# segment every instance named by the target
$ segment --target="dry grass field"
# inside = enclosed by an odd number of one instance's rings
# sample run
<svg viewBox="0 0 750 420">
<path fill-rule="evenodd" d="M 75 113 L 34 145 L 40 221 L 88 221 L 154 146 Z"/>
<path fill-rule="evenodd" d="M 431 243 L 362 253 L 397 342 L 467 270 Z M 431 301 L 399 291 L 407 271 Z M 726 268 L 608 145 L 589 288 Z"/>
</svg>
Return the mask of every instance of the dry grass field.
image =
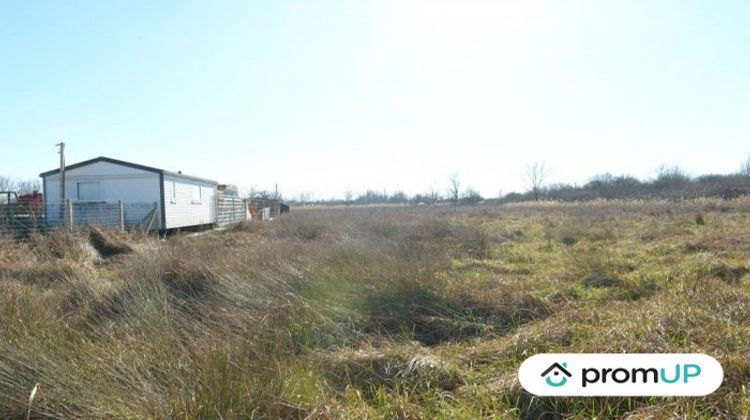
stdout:
<svg viewBox="0 0 750 420">
<path fill-rule="evenodd" d="M 211 418 L 398 418 L 713 417 L 736 418 L 750 416 L 750 199 L 723 201 L 705 199 L 679 202 L 650 201 L 522 204 L 498 206 L 422 208 L 348 208 L 299 210 L 269 223 L 248 223 L 230 230 L 163 240 L 112 233 L 51 233 L 21 242 L 4 236 L 0 253 L 0 417 Z M 517 367 L 527 356 L 542 352 L 703 352 L 718 358 L 726 373 L 720 390 L 706 398 L 537 398 L 523 392 L 516 379 Z"/>
</svg>

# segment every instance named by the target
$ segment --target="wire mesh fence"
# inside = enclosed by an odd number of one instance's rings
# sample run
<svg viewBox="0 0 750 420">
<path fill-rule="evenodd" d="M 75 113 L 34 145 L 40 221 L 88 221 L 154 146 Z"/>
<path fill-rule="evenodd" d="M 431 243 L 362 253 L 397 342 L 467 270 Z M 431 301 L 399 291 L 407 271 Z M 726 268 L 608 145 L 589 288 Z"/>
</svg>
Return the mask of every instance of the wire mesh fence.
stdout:
<svg viewBox="0 0 750 420">
<path fill-rule="evenodd" d="M 0 204 L 0 233 L 27 234 L 33 232 L 43 232 L 56 229 L 75 230 L 95 226 L 126 231 L 153 231 L 162 229 L 159 203 L 139 203 L 116 201 L 85 201 L 67 200 L 61 202 Z M 248 207 L 246 201 L 236 196 L 218 195 L 215 204 L 216 214 L 213 223 L 219 227 L 225 227 L 248 220 Z"/>
<path fill-rule="evenodd" d="M 73 230 L 96 226 L 122 230 L 134 230 L 151 231 L 160 229 L 160 216 L 158 203 L 138 203 L 91 201 L 68 201 L 29 205 L 18 203 L 0 205 L 0 231 L 15 233 L 41 232 L 56 229 L 66 229 Z"/>
</svg>

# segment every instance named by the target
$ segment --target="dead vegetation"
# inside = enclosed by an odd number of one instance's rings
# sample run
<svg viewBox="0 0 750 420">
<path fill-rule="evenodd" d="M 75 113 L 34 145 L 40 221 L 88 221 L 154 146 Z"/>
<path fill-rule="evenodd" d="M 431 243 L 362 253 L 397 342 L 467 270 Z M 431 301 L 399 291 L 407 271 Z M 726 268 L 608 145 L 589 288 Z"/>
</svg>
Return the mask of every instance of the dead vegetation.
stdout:
<svg viewBox="0 0 750 420">
<path fill-rule="evenodd" d="M 381 348 L 371 348 L 322 353 L 318 362 L 324 369 L 326 377 L 331 384 L 342 390 L 354 385 L 371 398 L 380 386 L 393 391 L 397 386 L 415 393 L 429 388 L 450 391 L 465 383 L 460 371 L 448 362 L 433 354 L 428 349 L 408 343 L 400 346 L 389 346 Z"/>
<path fill-rule="evenodd" d="M 94 227 L 89 230 L 89 242 L 98 252 L 103 258 L 111 257 L 116 255 L 125 254 L 132 252 L 132 248 L 120 239 L 116 238 L 114 232 L 104 230 Z"/>
<path fill-rule="evenodd" d="M 739 418 L 750 415 L 750 401 L 745 390 L 750 374 L 746 353 L 750 350 L 750 297 L 747 199 L 731 201 L 551 203 L 523 204 L 492 207 L 323 209 L 297 212 L 269 223 L 251 223 L 195 237 L 176 235 L 165 241 L 99 230 L 83 233 L 55 232 L 21 241 L 3 238 L 0 262 L 0 418 L 26 418 L 30 391 L 39 383 L 31 409 L 33 417 L 277 418 L 411 417 L 623 417 L 662 416 Z M 520 388 L 514 374 L 523 359 L 538 352 L 683 352 L 704 352 L 718 358 L 725 370 L 725 382 L 717 393 L 705 399 L 535 399 Z"/>
</svg>

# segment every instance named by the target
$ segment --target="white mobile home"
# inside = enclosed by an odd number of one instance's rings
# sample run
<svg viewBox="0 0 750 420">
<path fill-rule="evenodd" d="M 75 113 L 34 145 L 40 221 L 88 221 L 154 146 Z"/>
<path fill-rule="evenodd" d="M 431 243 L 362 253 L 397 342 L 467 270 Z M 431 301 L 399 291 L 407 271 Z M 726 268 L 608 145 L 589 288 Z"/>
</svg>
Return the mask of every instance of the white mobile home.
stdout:
<svg viewBox="0 0 750 420">
<path fill-rule="evenodd" d="M 80 202 L 140 203 L 152 206 L 153 228 L 163 230 L 211 224 L 217 221 L 216 213 L 217 181 L 210 180 L 104 157 L 99 157 L 64 167 L 65 199 Z M 60 215 L 54 205 L 48 205 L 60 201 L 60 170 L 56 169 L 40 174 L 47 211 L 46 218 L 53 223 Z"/>
</svg>

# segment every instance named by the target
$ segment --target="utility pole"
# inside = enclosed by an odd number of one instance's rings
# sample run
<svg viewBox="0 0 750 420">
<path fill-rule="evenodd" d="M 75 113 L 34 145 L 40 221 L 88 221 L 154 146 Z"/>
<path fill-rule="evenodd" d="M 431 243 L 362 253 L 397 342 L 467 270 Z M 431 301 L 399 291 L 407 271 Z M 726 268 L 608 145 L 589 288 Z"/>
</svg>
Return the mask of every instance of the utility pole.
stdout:
<svg viewBox="0 0 750 420">
<path fill-rule="evenodd" d="M 272 212 L 275 212 L 275 214 L 272 213 L 272 217 L 280 215 L 280 205 L 278 187 L 278 183 L 275 183 L 274 195 L 273 208 Z"/>
<path fill-rule="evenodd" d="M 60 203 L 64 202 L 65 198 L 65 159 L 64 155 L 65 143 L 61 142 L 55 145 L 59 148 L 58 152 L 60 156 L 60 175 L 59 186 L 60 192 L 59 190 Z"/>
<path fill-rule="evenodd" d="M 65 225 L 65 167 L 64 151 L 65 143 L 61 142 L 55 145 L 59 148 L 60 162 L 59 185 L 59 201 L 58 205 L 59 207 L 58 222 L 61 227 Z M 45 202 L 47 201 L 47 197 L 44 196 Z"/>
</svg>

